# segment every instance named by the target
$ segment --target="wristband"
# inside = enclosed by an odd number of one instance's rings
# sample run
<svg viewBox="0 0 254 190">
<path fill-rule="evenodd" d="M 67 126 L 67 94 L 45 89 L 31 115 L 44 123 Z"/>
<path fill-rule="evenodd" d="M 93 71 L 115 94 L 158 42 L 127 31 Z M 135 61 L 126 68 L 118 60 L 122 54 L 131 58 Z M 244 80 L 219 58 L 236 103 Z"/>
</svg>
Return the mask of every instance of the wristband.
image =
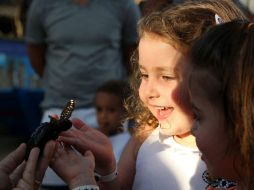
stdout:
<svg viewBox="0 0 254 190">
<path fill-rule="evenodd" d="M 105 176 L 103 176 L 95 172 L 94 171 L 95 180 L 98 182 L 109 182 L 113 180 L 117 177 L 118 173 L 117 166 L 116 169 L 111 173 Z"/>
<path fill-rule="evenodd" d="M 99 190 L 99 187 L 96 185 L 83 185 L 85 186 L 80 186 L 73 189 L 71 190 Z"/>
</svg>

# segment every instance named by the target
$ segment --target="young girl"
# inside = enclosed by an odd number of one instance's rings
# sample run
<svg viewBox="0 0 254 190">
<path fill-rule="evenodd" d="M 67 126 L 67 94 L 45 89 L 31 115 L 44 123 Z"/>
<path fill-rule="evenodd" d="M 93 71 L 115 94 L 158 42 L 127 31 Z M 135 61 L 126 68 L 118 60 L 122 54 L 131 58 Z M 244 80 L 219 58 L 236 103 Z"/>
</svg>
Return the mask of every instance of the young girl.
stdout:
<svg viewBox="0 0 254 190">
<path fill-rule="evenodd" d="M 254 120 L 253 104 L 254 90 L 254 79 L 253 75 L 254 71 L 254 23 L 236 21 L 215 27 L 200 39 L 193 48 L 192 55 L 192 62 L 193 69 L 190 76 L 190 87 L 191 101 L 194 109 L 195 121 L 193 132 L 196 138 L 197 144 L 202 154 L 202 158 L 206 163 L 211 177 L 223 177 L 237 182 L 237 190 L 250 190 L 254 189 Z"/>
<path fill-rule="evenodd" d="M 124 106 L 124 102 L 129 95 L 129 87 L 127 82 L 119 80 L 110 80 L 99 87 L 96 92 L 95 98 L 95 102 L 97 121 L 99 126 L 97 129 L 101 132 L 108 136 L 110 140 L 113 147 L 115 157 L 117 162 L 118 161 L 123 150 L 130 137 L 129 129 L 129 125 L 128 121 L 123 122 L 126 115 L 126 110 Z"/>
<path fill-rule="evenodd" d="M 96 92 L 95 97 L 95 102 L 97 121 L 99 126 L 98 130 L 108 136 L 112 136 L 122 132 L 124 131 L 123 121 L 126 116 L 126 111 L 124 107 L 124 102 L 128 95 L 128 86 L 126 82 L 125 81 L 115 80 L 110 80 L 99 87 Z"/>
<path fill-rule="evenodd" d="M 170 188 L 176 190 L 180 189 L 184 190 L 188 189 L 203 190 L 206 186 L 202 180 L 202 175 L 206 167 L 199 157 L 199 152 L 196 146 L 194 137 L 189 133 L 192 126 L 192 112 L 185 86 L 181 85 L 185 76 L 181 75 L 181 68 L 187 64 L 188 52 L 192 43 L 206 31 L 210 27 L 216 24 L 215 14 L 218 14 L 226 22 L 236 18 L 244 18 L 243 15 L 231 1 L 223 0 L 202 0 L 204 1 L 187 2 L 171 8 L 167 8 L 163 11 L 151 13 L 143 18 L 138 24 L 140 40 L 134 69 L 136 71 L 132 85 L 134 93 L 129 102 L 130 117 L 135 119 L 138 123 L 136 135 L 131 138 L 126 147 L 121 157 L 118 167 L 119 175 L 117 176 L 117 169 L 115 159 L 108 139 L 92 129 L 88 128 L 84 123 L 78 120 L 73 122 L 77 130 L 72 130 L 63 133 L 59 140 L 74 145 L 79 151 L 83 152 L 89 149 L 95 154 L 96 170 L 104 180 L 99 183 L 102 189 L 165 189 Z"/>
</svg>

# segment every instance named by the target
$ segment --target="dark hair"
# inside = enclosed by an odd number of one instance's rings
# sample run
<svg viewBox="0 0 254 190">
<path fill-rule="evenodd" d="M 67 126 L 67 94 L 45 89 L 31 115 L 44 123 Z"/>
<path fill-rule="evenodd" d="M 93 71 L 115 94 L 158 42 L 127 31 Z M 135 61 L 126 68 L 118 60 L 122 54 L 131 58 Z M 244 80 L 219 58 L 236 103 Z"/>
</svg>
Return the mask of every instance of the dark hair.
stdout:
<svg viewBox="0 0 254 190">
<path fill-rule="evenodd" d="M 236 164 L 243 168 L 244 176 L 240 176 L 241 180 L 244 184 L 244 189 L 253 189 L 254 185 L 253 176 L 254 178 L 254 23 L 250 23 L 247 21 L 235 21 L 223 24 L 213 28 L 206 34 L 193 46 L 191 59 L 194 72 L 204 72 L 213 79 L 210 82 L 209 86 L 203 82 L 201 82 L 201 86 L 211 102 L 221 102 L 225 112 L 225 116 L 227 123 L 226 129 L 228 132 L 228 136 L 235 150 L 239 152 L 241 163 Z M 210 93 L 211 84 L 213 87 L 213 94 Z"/>
<path fill-rule="evenodd" d="M 188 52 L 193 42 L 198 38 L 210 27 L 216 25 L 215 18 L 215 14 L 217 14 L 222 18 L 224 22 L 227 22 L 237 18 L 242 19 L 246 18 L 243 14 L 233 2 L 229 0 L 202 0 L 198 1 L 188 1 L 170 8 L 166 8 L 161 11 L 151 13 L 141 19 L 138 24 L 139 37 L 142 38 L 145 33 L 155 34 L 160 38 L 166 40 L 169 44 L 174 46 L 183 53 Z M 137 128 L 142 136 L 143 130 L 142 126 L 146 126 L 147 130 L 147 124 L 153 128 L 157 127 L 158 122 L 149 110 L 143 104 L 139 97 L 138 90 L 141 82 L 138 61 L 138 52 L 135 53 L 132 59 L 134 73 L 131 79 L 131 87 L 133 94 L 128 98 L 127 107 L 129 113 L 129 117 L 137 122 L 139 127 Z"/>
<path fill-rule="evenodd" d="M 116 96 L 120 98 L 122 105 L 124 105 L 124 102 L 129 95 L 130 95 L 130 91 L 128 83 L 126 81 L 118 80 L 111 80 L 106 82 L 97 89 L 96 94 L 100 92 L 104 92 L 115 95 Z"/>
</svg>

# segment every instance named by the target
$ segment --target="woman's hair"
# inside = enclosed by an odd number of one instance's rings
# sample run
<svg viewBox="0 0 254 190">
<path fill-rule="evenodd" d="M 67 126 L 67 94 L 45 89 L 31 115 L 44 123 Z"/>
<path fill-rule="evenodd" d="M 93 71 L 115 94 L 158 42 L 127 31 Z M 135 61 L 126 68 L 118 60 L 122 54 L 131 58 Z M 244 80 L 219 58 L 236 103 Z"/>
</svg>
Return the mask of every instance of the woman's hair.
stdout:
<svg viewBox="0 0 254 190">
<path fill-rule="evenodd" d="M 184 53 L 188 52 L 192 43 L 204 33 L 207 29 L 216 24 L 215 19 L 215 14 L 219 15 L 223 20 L 225 22 L 238 18 L 239 19 L 245 19 L 244 15 L 231 0 L 201 0 L 199 1 L 188 1 L 173 7 L 169 7 L 157 12 L 152 12 L 141 19 L 138 24 L 139 39 L 143 37 L 144 33 L 154 34 L 165 40 L 171 45 L 175 46 L 180 51 Z M 134 119 L 139 127 L 135 128 L 141 133 L 136 133 L 142 136 L 144 129 L 143 127 L 153 129 L 157 127 L 158 121 L 143 104 L 139 97 L 138 91 L 141 81 L 138 61 L 138 52 L 135 52 L 132 58 L 133 68 L 134 72 L 130 82 L 132 91 L 132 95 L 128 99 L 126 106 L 129 113 L 130 119 Z"/>
<path fill-rule="evenodd" d="M 212 79 L 209 86 L 203 82 L 200 83 L 209 100 L 215 105 L 218 101 L 225 111 L 226 128 L 230 142 L 229 150 L 236 151 L 236 154 L 240 155 L 240 163 L 236 163 L 240 169 L 244 171 L 243 177 L 238 170 L 241 179 L 240 181 L 244 183 L 244 189 L 249 190 L 254 188 L 254 103 L 254 23 L 250 23 L 242 20 L 223 24 L 213 28 L 198 41 L 193 47 L 191 59 L 192 61 L 192 67 L 195 73 L 199 72 L 206 73 Z M 213 94 L 209 93 L 209 88 L 213 87 Z"/>
</svg>

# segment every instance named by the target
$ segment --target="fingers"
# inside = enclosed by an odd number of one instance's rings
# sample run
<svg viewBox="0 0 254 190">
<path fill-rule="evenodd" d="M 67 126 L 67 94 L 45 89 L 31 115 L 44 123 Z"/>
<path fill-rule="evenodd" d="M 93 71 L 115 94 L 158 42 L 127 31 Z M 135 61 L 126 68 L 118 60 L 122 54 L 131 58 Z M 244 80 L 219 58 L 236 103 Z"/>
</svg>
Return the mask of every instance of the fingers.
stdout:
<svg viewBox="0 0 254 190">
<path fill-rule="evenodd" d="M 68 137 L 60 136 L 58 139 L 58 141 L 63 142 L 66 144 L 72 145 L 73 146 L 80 152 L 84 152 L 84 147 L 85 145 L 81 142 L 79 138 Z"/>
<path fill-rule="evenodd" d="M 35 175 L 37 163 L 39 157 L 40 149 L 36 147 L 32 149 L 29 155 L 28 161 L 26 163 L 25 169 L 23 173 L 22 178 L 20 178 L 17 185 L 14 184 L 15 188 L 14 189 L 20 190 L 22 189 L 27 190 L 31 190 L 35 189 L 34 183 L 35 179 Z"/>
<path fill-rule="evenodd" d="M 32 149 L 29 156 L 28 161 L 27 161 L 25 169 L 23 173 L 22 180 L 28 184 L 33 186 L 34 185 L 35 175 L 37 163 L 39 157 L 40 149 L 36 147 Z"/>
<path fill-rule="evenodd" d="M 60 136 L 59 135 L 58 141 L 61 141 L 65 143 L 66 144 L 68 144 L 72 145 L 82 153 L 88 149 L 89 149 L 94 146 L 94 140 L 95 136 L 93 135 L 92 131 L 82 132 L 83 131 L 73 129 L 67 132 Z"/>
<path fill-rule="evenodd" d="M 54 153 L 56 146 L 56 142 L 52 140 L 48 142 L 47 142 L 46 146 L 45 146 L 43 154 L 43 158 L 49 160 L 51 159 Z"/>
<path fill-rule="evenodd" d="M 92 128 L 90 128 L 90 127 L 81 120 L 77 118 L 73 118 L 72 121 L 72 123 L 75 128 L 85 132 L 86 131 Z"/>
<path fill-rule="evenodd" d="M 74 151 L 72 147 L 68 144 L 66 144 L 62 142 L 58 143 L 57 142 L 57 146 L 54 157 L 57 155 L 59 156 L 57 157 L 61 157 L 63 155 L 67 155 L 73 152 Z"/>
<path fill-rule="evenodd" d="M 70 146 L 65 144 L 62 142 L 57 142 L 56 145 L 55 151 L 53 157 L 53 159 L 51 159 L 51 163 L 50 164 L 56 165 L 58 163 L 55 163 L 56 160 L 60 161 L 58 159 L 60 158 L 62 161 L 66 155 L 71 151 L 72 151 L 71 147 Z"/>
<path fill-rule="evenodd" d="M 80 155 L 80 154 L 69 145 L 61 143 L 58 142 L 56 147 L 57 147 L 53 158 L 50 163 L 51 168 L 52 168 L 65 182 L 68 177 L 66 176 L 72 175 L 73 172 L 75 172 L 75 167 L 80 168 L 80 167 L 78 164 L 77 156 Z M 68 169 L 72 168 L 71 169 L 71 170 Z"/>
<path fill-rule="evenodd" d="M 59 119 L 59 116 L 56 114 L 53 113 L 49 116 L 56 119 Z"/>
<path fill-rule="evenodd" d="M 61 163 L 64 158 L 64 147 L 63 143 L 57 142 L 56 145 L 55 151 L 52 159 L 51 160 L 50 165 L 53 170 L 55 170 L 56 173 L 58 173 L 58 168 L 61 167 L 59 168 L 63 167 L 60 165 L 63 163 Z"/>
<path fill-rule="evenodd" d="M 67 131 L 62 133 L 61 134 L 58 139 L 58 141 L 63 141 L 64 143 L 66 139 L 67 141 L 71 140 L 74 144 L 80 144 L 81 139 L 85 138 L 85 134 L 86 135 L 83 131 L 82 133 L 80 130 L 73 129 L 71 129 Z"/>
<path fill-rule="evenodd" d="M 84 156 L 88 158 L 90 160 L 94 162 L 95 160 L 95 158 L 93 154 L 90 150 L 89 150 L 85 152 Z"/>
<path fill-rule="evenodd" d="M 13 185 L 16 185 L 18 182 L 21 177 L 22 179 L 23 172 L 25 168 L 26 164 L 26 163 L 24 160 L 23 163 L 18 166 L 10 176 L 10 178 L 12 182 Z"/>
<path fill-rule="evenodd" d="M 75 131 L 77 131 L 77 129 L 69 129 L 69 130 L 61 132 L 60 135 L 61 136 L 69 137 L 73 137 L 75 135 Z"/>
<path fill-rule="evenodd" d="M 46 145 L 44 149 L 43 154 L 39 161 L 39 162 L 35 176 L 35 179 L 39 181 L 41 181 L 42 180 L 46 170 L 48 168 L 50 161 L 52 158 L 53 157 L 56 145 L 56 142 L 54 141 L 49 141 Z"/>
<path fill-rule="evenodd" d="M 61 134 L 61 135 L 58 139 L 58 141 L 61 141 L 67 144 L 73 145 L 76 149 L 83 153 L 87 150 L 91 150 L 94 152 L 92 153 L 103 151 L 105 146 L 109 147 L 111 150 L 111 145 L 110 141 L 107 136 L 106 136 L 97 130 L 86 127 L 89 129 L 86 131 L 82 131 L 79 129 L 73 129 L 69 130 L 66 132 Z M 79 119 L 78 122 L 80 122 Z"/>
<path fill-rule="evenodd" d="M 17 149 L 12 152 L 4 159 L 0 162 L 0 167 L 2 171 L 8 174 L 11 174 L 17 167 L 17 166 L 21 164 L 24 159 L 25 154 L 26 146 L 23 142 Z"/>
<path fill-rule="evenodd" d="M 93 154 L 89 149 L 88 151 L 86 151 L 84 155 L 86 159 L 88 159 L 92 165 L 91 166 L 92 168 L 90 169 L 94 170 L 95 168 L 95 158 Z"/>
<path fill-rule="evenodd" d="M 74 127 L 78 129 L 82 128 L 83 126 L 84 124 L 85 126 L 85 123 L 81 121 L 81 120 L 77 118 L 74 118 L 71 120 Z"/>
<path fill-rule="evenodd" d="M 33 148 L 30 153 L 27 162 L 22 162 L 24 159 L 26 150 L 26 146 L 24 143 L 20 145 L 17 149 L 8 155 L 4 160 L 0 162 L 0 167 L 1 171 L 7 175 L 9 175 L 11 181 L 13 185 L 17 187 L 17 189 L 21 189 L 18 187 L 23 187 L 22 188 L 27 190 L 30 189 L 36 189 L 39 187 L 39 183 L 35 184 L 35 180 L 37 181 L 41 181 L 47 168 L 51 158 L 52 158 L 54 152 L 55 146 L 55 141 L 51 141 L 46 144 L 43 155 L 39 161 L 39 164 L 38 161 L 40 151 L 39 148 Z"/>
</svg>

